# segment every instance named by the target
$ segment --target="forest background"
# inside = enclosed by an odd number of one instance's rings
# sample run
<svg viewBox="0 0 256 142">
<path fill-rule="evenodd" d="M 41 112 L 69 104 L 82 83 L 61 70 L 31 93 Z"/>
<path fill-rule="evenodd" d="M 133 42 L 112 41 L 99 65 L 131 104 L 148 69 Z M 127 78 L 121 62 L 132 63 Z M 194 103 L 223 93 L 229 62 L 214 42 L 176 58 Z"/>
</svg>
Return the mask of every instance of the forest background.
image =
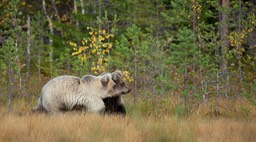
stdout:
<svg viewBox="0 0 256 142">
<path fill-rule="evenodd" d="M 98 75 L 103 72 L 112 72 L 118 69 L 122 71 L 125 79 L 132 89 L 131 93 L 124 97 L 128 116 L 135 117 L 146 117 L 161 118 L 167 116 L 174 116 L 180 118 L 196 116 L 209 117 L 218 117 L 246 119 L 253 119 L 256 114 L 255 106 L 256 84 L 256 2 L 252 0 L 144 0 L 129 0 L 125 1 L 111 0 L 2 0 L 0 4 L 0 75 L 0 104 L 2 113 L 8 113 L 22 114 L 29 111 L 35 105 L 43 85 L 52 78 L 62 75 L 73 75 L 81 77 L 86 74 Z"/>
</svg>

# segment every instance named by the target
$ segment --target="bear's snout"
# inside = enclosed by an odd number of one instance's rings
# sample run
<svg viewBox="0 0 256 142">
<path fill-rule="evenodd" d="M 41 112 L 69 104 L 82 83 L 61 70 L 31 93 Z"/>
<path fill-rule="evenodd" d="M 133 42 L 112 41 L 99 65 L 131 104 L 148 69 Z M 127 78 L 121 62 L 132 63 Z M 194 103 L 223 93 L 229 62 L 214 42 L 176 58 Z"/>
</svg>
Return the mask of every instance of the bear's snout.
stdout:
<svg viewBox="0 0 256 142">
<path fill-rule="evenodd" d="M 123 94 L 127 94 L 130 93 L 131 89 L 128 89 L 128 91 L 124 91 L 120 92 Z"/>
</svg>

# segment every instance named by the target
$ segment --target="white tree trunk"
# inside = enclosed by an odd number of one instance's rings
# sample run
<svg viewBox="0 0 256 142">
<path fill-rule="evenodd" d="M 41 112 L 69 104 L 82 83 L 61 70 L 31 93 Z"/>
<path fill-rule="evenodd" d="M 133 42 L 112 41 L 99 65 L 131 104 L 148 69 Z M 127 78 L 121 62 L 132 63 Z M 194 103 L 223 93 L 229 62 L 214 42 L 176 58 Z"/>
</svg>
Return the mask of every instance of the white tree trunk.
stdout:
<svg viewBox="0 0 256 142">
<path fill-rule="evenodd" d="M 26 83 L 27 89 L 27 95 L 29 91 L 28 89 L 29 89 L 28 85 L 29 87 L 30 77 L 30 59 L 31 61 L 30 53 L 31 41 L 30 37 L 31 39 L 30 32 L 30 17 L 28 14 L 27 19 L 27 64 L 26 62 L 27 70 L 27 83 L 26 81 L 27 85 Z"/>
<path fill-rule="evenodd" d="M 49 39 L 49 45 L 50 49 L 49 54 L 50 70 L 50 76 L 52 79 L 53 65 L 53 48 L 52 46 L 53 40 L 51 36 Z M 49 24 L 50 34 L 52 35 L 54 34 L 52 21 L 50 16 L 47 14 L 45 0 L 42 0 L 43 10 L 48 20 Z"/>
<path fill-rule="evenodd" d="M 81 6 L 81 12 L 83 16 L 85 13 L 84 4 L 83 0 L 80 0 Z"/>
<path fill-rule="evenodd" d="M 77 4 L 76 0 L 74 0 L 74 11 L 76 15 L 78 11 L 77 8 Z M 79 25 L 79 21 L 78 20 L 74 20 L 76 21 L 76 25 L 78 28 Z"/>
</svg>

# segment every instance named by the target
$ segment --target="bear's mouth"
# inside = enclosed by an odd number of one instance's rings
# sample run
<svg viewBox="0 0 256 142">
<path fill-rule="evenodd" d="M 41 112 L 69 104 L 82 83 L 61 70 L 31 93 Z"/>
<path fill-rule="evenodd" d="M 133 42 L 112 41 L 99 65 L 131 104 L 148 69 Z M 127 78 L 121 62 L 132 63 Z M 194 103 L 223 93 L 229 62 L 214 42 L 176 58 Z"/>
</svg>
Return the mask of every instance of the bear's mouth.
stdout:
<svg viewBox="0 0 256 142">
<path fill-rule="evenodd" d="M 128 89 L 128 91 L 124 91 L 120 93 L 123 95 L 130 93 L 131 89 Z"/>
</svg>

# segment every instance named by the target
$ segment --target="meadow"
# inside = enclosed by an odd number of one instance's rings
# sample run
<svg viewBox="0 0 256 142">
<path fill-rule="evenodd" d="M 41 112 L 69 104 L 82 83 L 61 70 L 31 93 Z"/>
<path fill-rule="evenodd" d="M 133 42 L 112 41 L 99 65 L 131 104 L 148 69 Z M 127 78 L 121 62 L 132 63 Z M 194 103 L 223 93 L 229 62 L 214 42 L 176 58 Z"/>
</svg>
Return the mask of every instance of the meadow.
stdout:
<svg viewBox="0 0 256 142">
<path fill-rule="evenodd" d="M 255 110 L 250 108 L 250 115 L 241 115 L 241 112 L 237 113 L 234 110 L 240 108 L 241 102 L 245 105 L 247 101 L 234 101 L 232 106 L 233 110 L 224 111 L 225 109 L 217 116 L 209 110 L 205 110 L 204 107 L 198 107 L 196 111 L 188 116 L 181 113 L 180 110 L 175 109 L 176 103 L 172 102 L 169 104 L 165 104 L 161 102 L 150 102 L 149 99 L 137 99 L 136 105 L 132 104 L 132 96 L 125 97 L 127 112 L 127 117 L 92 114 L 73 112 L 58 115 L 38 114 L 30 113 L 30 109 L 35 104 L 27 103 L 26 99 L 16 99 L 13 106 L 13 113 L 7 113 L 7 107 L 2 105 L 0 111 L 0 142 L 57 142 L 77 142 L 81 141 L 86 142 L 156 142 L 168 142 L 172 141 L 177 142 L 253 142 L 256 138 L 256 122 L 253 114 Z M 225 101 L 221 101 L 221 105 L 225 105 Z"/>
</svg>

